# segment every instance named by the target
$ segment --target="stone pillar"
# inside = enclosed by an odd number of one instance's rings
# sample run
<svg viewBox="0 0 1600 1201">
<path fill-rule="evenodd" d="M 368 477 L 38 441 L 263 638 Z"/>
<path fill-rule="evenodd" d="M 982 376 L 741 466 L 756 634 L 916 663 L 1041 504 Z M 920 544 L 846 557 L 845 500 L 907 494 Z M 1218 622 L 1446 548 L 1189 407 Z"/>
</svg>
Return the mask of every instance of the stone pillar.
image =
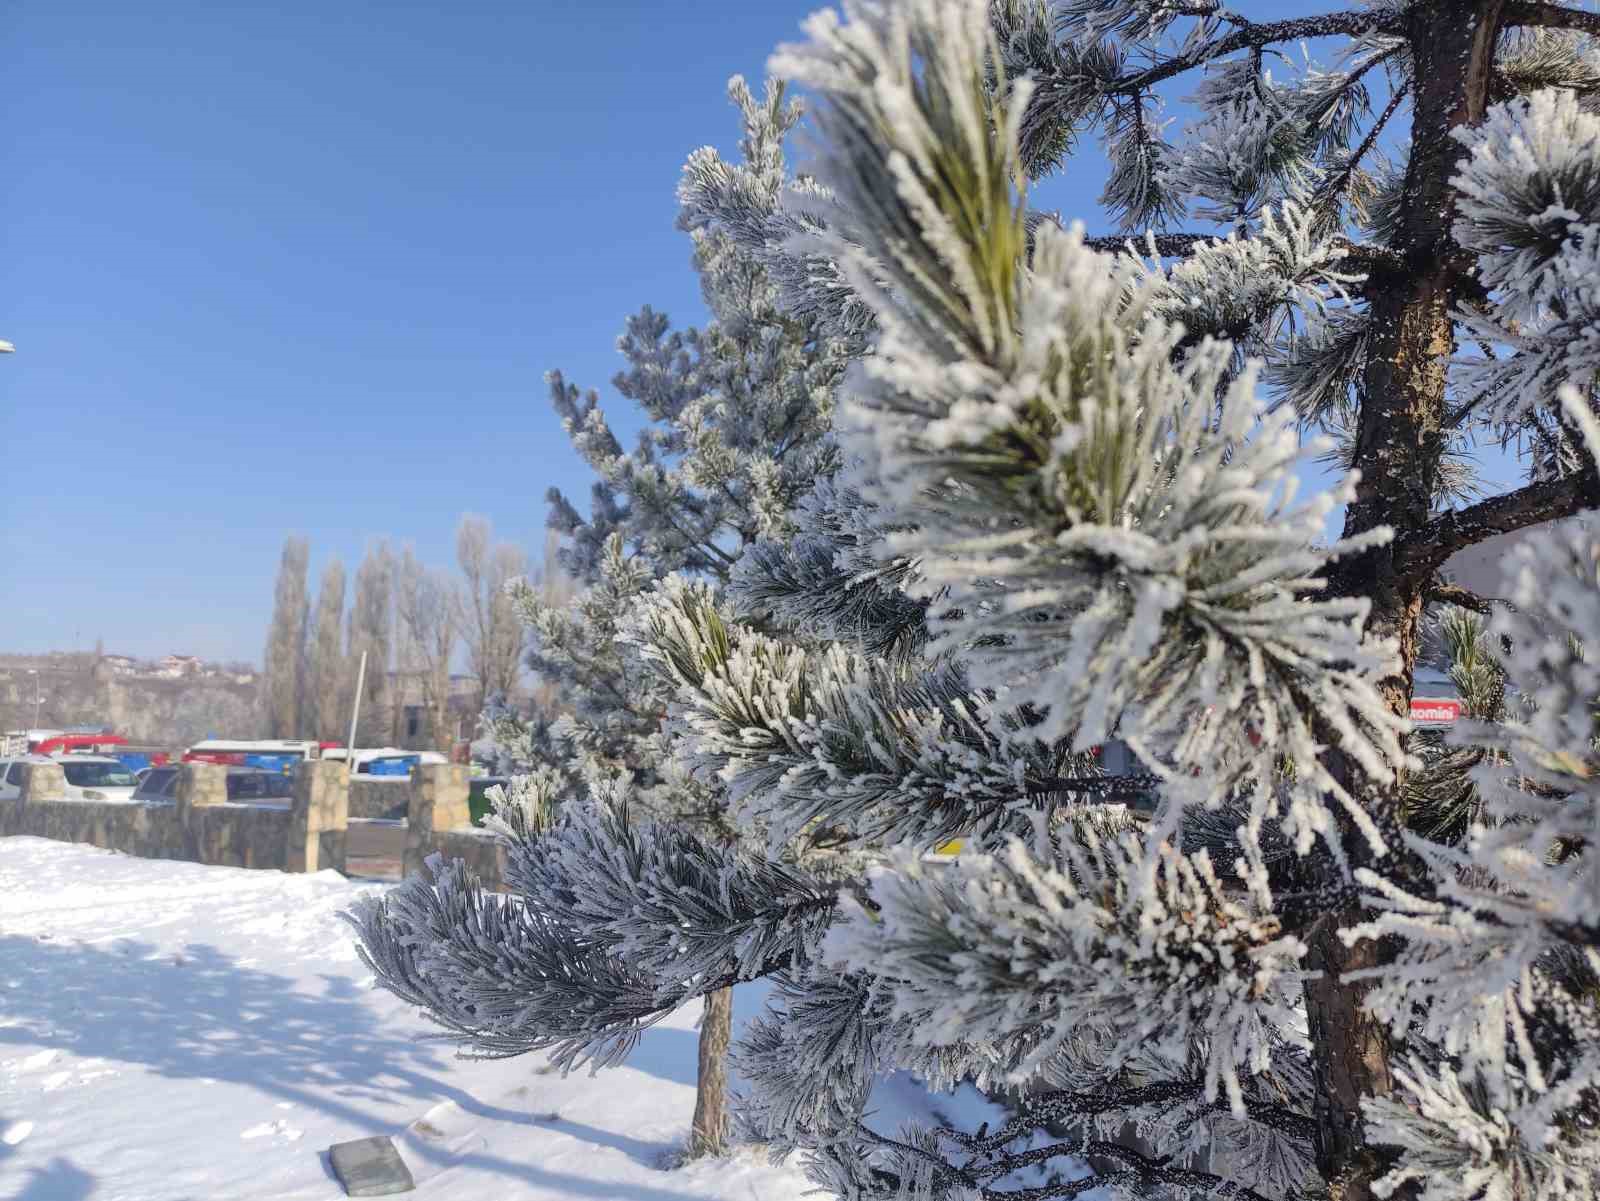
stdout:
<svg viewBox="0 0 1600 1201">
<path fill-rule="evenodd" d="M 181 764 L 175 795 L 176 834 L 182 840 L 182 858 L 199 863 L 215 863 L 222 848 L 218 842 L 226 842 L 226 832 L 215 822 L 209 823 L 205 820 L 207 809 L 227 803 L 227 766 L 199 761 Z"/>
<path fill-rule="evenodd" d="M 469 805 L 470 767 L 458 764 L 418 764 L 411 769 L 406 844 L 402 864 L 403 875 L 408 877 L 421 871 L 426 858 L 438 848 L 436 835 L 471 825 Z"/>
<path fill-rule="evenodd" d="M 24 764 L 19 794 L 15 799 L 0 805 L 0 836 L 23 834 L 38 834 L 46 829 L 38 813 L 34 814 L 34 822 L 29 822 L 26 808 L 31 802 L 64 800 L 65 794 L 65 775 L 59 764 L 51 763 Z"/>
<path fill-rule="evenodd" d="M 311 872 L 330 869 L 343 872 L 345 868 L 349 801 L 349 772 L 346 763 L 330 760 L 307 760 L 295 765 L 292 805 L 285 868 L 289 872 Z"/>
<path fill-rule="evenodd" d="M 181 764 L 176 791 L 176 803 L 180 819 L 186 822 L 192 810 L 226 803 L 228 798 L 226 788 L 227 766 L 200 761 Z"/>
<path fill-rule="evenodd" d="M 18 804 L 24 804 L 36 801 L 65 800 L 65 777 L 63 768 L 58 763 L 28 763 L 23 767 Z"/>
</svg>

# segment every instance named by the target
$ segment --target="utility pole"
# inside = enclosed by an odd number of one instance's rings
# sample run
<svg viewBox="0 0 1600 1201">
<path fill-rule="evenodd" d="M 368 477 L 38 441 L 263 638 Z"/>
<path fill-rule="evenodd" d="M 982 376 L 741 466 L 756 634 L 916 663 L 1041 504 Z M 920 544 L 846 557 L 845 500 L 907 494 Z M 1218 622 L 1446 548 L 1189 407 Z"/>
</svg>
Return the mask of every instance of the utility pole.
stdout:
<svg viewBox="0 0 1600 1201">
<path fill-rule="evenodd" d="M 355 768 L 353 756 L 353 749 L 362 694 L 367 660 L 367 651 L 363 650 L 359 664 L 357 685 L 353 701 L 352 714 L 346 751 L 346 762 L 349 773 L 353 776 Z"/>
<path fill-rule="evenodd" d="M 36 730 L 39 726 L 41 701 L 39 673 L 37 669 L 28 669 L 27 674 L 32 675 L 35 681 L 35 719 L 33 725 Z"/>
</svg>

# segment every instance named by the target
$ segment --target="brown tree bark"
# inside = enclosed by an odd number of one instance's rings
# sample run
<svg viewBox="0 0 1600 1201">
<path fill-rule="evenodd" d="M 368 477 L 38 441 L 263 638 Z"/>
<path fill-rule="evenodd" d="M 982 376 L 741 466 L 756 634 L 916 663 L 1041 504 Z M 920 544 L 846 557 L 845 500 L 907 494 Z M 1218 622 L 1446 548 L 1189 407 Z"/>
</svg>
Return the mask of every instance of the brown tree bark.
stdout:
<svg viewBox="0 0 1600 1201">
<path fill-rule="evenodd" d="M 1465 284 L 1449 233 L 1455 201 L 1450 183 L 1462 148 L 1450 135 L 1451 128 L 1480 121 L 1487 106 L 1494 50 L 1507 0 L 1429 0 L 1406 11 L 1403 20 L 1415 68 L 1410 159 L 1405 184 L 1404 222 L 1396 246 L 1406 266 L 1373 274 L 1368 292 L 1375 341 L 1364 375 L 1354 465 L 1362 472 L 1357 497 L 1347 512 L 1345 532 L 1351 536 L 1385 524 L 1395 530 L 1397 544 L 1416 537 L 1432 517 L 1432 497 L 1444 443 L 1446 370 L 1454 346 L 1450 315 L 1455 290 Z M 1362 919 L 1360 908 L 1349 907 L 1322 920 L 1309 936 L 1309 966 L 1324 973 L 1306 989 L 1317 1089 L 1318 1165 L 1334 1201 L 1369 1201 L 1373 1181 L 1384 1169 L 1381 1154 L 1364 1138 L 1361 1099 L 1389 1094 L 1393 1088 L 1387 1032 L 1364 1011 L 1365 985 L 1343 979 L 1347 973 L 1377 964 L 1381 951 L 1370 941 L 1346 948 L 1337 930 Z M 1370 597 L 1369 632 L 1397 640 L 1402 660 L 1396 673 L 1381 683 L 1393 711 L 1407 714 L 1425 596 L 1432 572 L 1411 570 L 1388 546 L 1342 564 L 1332 582 L 1337 593 Z M 1329 766 L 1371 809 L 1392 813 L 1397 797 L 1396 782 L 1363 780 L 1335 750 Z M 1347 846 L 1360 837 L 1346 828 Z"/>
<path fill-rule="evenodd" d="M 706 994 L 699 1035 L 697 1093 L 688 1149 L 689 1158 L 725 1153 L 728 1128 L 727 1088 L 727 1062 L 732 1030 L 732 989 L 725 987 Z"/>
</svg>

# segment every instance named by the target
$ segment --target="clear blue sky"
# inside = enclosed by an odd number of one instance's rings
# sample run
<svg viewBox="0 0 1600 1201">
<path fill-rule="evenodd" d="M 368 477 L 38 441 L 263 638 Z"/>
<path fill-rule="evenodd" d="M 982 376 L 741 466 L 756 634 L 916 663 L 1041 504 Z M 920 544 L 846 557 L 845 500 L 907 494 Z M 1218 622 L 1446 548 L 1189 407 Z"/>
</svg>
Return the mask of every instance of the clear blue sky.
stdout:
<svg viewBox="0 0 1600 1201">
<path fill-rule="evenodd" d="M 475 510 L 539 554 L 549 484 L 586 496 L 588 479 L 549 408 L 542 376 L 551 367 L 607 392 L 623 317 L 647 302 L 688 323 L 703 317 L 686 238 L 673 229 L 677 172 L 690 149 L 711 141 L 731 154 L 739 130 L 723 86 L 736 71 L 757 80 L 773 45 L 795 37 L 810 0 L 714 0 L 665 8 L 637 0 L 230 4 L 112 0 L 14 0 L 0 57 L 8 98 L 0 201 L 0 333 L 19 349 L 0 364 L 5 451 L 0 477 L 0 651 L 93 646 L 124 653 L 259 658 L 280 545 L 288 532 L 311 539 L 314 574 L 335 553 L 352 566 L 373 537 L 413 541 L 424 560 L 447 565 L 458 514 Z M 1103 167 L 1092 149 L 1040 195 L 1042 205 L 1092 219 Z M 1300 0 L 1272 12 L 1312 10 Z"/>
<path fill-rule="evenodd" d="M 108 650 L 259 658 L 280 542 L 291 531 L 312 539 L 314 572 L 331 553 L 352 563 L 373 536 L 413 540 L 424 559 L 447 564 L 457 515 L 475 510 L 539 554 L 548 484 L 586 493 L 586 476 L 546 403 L 545 370 L 607 389 L 623 318 L 646 301 L 687 322 L 703 316 L 686 238 L 673 229 L 677 172 L 690 149 L 711 141 L 731 152 L 739 131 L 723 85 L 733 72 L 759 79 L 767 55 L 815 5 L 799 0 L 700 3 L 358 0 L 264 4 L 23 0 L 8 6 L 0 66 L 7 93 L 0 258 L 0 333 L 19 349 L 0 364 L 5 451 L 0 480 L 0 649 L 65 648 L 103 636 Z"/>
</svg>

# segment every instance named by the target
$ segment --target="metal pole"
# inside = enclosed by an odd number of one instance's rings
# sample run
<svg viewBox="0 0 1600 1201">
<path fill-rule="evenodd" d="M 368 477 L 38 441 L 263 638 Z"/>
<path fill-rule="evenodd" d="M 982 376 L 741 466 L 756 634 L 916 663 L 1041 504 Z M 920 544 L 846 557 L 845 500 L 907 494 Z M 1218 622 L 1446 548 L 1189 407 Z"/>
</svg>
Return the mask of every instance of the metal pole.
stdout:
<svg viewBox="0 0 1600 1201">
<path fill-rule="evenodd" d="M 347 771 L 354 776 L 353 746 L 356 735 L 358 717 L 364 683 L 365 670 L 367 659 L 367 651 L 363 650 L 358 671 L 358 678 L 353 703 L 351 720 L 346 750 Z"/>
<path fill-rule="evenodd" d="M 32 670 L 28 673 L 34 675 L 35 679 L 35 688 L 36 696 L 34 728 L 38 728 L 40 717 L 40 683 L 39 672 L 36 670 Z"/>
</svg>

